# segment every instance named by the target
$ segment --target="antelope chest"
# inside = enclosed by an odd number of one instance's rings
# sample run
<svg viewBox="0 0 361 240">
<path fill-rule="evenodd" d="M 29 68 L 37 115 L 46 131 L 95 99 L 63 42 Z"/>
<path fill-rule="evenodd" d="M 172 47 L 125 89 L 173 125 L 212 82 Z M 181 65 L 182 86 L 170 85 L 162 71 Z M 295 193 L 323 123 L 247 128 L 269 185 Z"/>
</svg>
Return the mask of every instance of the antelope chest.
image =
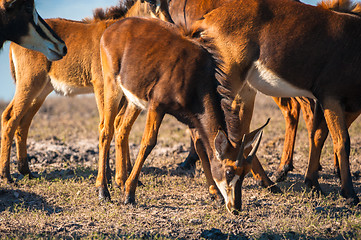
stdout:
<svg viewBox="0 0 361 240">
<path fill-rule="evenodd" d="M 310 91 L 299 88 L 293 85 L 284 79 L 283 79 L 271 70 L 269 69 L 259 61 L 253 62 L 253 64 L 247 75 L 247 80 L 252 87 L 265 94 L 276 97 L 298 97 L 302 96 L 311 98 L 315 98 L 313 94 Z"/>
</svg>

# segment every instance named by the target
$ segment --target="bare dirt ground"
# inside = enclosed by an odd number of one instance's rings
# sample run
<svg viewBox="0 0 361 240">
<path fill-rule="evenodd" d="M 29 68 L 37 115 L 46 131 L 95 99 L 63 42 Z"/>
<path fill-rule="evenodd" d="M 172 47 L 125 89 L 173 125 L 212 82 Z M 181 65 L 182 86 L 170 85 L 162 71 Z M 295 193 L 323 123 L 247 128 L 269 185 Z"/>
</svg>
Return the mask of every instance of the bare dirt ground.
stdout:
<svg viewBox="0 0 361 240">
<path fill-rule="evenodd" d="M 40 179 L 30 180 L 17 172 L 14 144 L 11 159 L 11 172 L 16 181 L 10 185 L 0 184 L 0 238 L 5 239 L 128 239 L 304 239 L 355 239 L 361 237 L 361 207 L 349 207 L 339 195 L 339 182 L 333 171 L 333 154 L 331 141 L 328 139 L 322 155 L 323 170 L 320 174 L 320 183 L 327 196 L 316 197 L 306 190 L 303 179 L 307 163 L 308 148 L 307 133 L 302 119 L 300 123 L 294 157 L 295 169 L 283 183 L 277 184 L 283 190 L 284 194 L 273 194 L 257 185 L 251 175 L 246 176 L 243 186 L 243 208 L 240 216 L 234 216 L 226 211 L 225 206 L 211 200 L 208 194 L 204 175 L 199 163 L 194 171 L 186 171 L 177 170 L 177 166 L 187 155 L 189 137 L 184 126 L 171 117 L 165 119 L 161 128 L 157 146 L 147 160 L 141 174 L 142 187 L 138 187 L 136 194 L 137 206 L 126 206 L 122 204 L 122 196 L 119 189 L 111 187 L 112 203 L 99 203 L 94 185 L 97 172 L 98 147 L 97 142 L 98 135 L 97 128 L 98 117 L 93 96 L 78 98 L 67 98 L 53 97 L 47 100 L 33 121 L 28 142 L 30 169 L 39 175 Z M 271 175 L 276 169 L 280 160 L 284 137 L 284 121 L 281 113 L 270 98 L 258 95 L 252 128 L 256 128 L 271 117 L 271 121 L 265 131 L 258 155 L 266 171 Z M 360 133 L 361 123 L 358 119 L 351 128 L 351 171 L 355 188 L 360 197 L 361 191 L 361 138 Z M 131 156 L 134 161 L 141 138 L 145 117 L 144 113 L 137 121 L 133 129 L 130 140 Z M 114 145 L 111 147 L 111 163 L 114 163 Z M 6 103 L 1 103 L 0 112 L 4 110 Z"/>
</svg>

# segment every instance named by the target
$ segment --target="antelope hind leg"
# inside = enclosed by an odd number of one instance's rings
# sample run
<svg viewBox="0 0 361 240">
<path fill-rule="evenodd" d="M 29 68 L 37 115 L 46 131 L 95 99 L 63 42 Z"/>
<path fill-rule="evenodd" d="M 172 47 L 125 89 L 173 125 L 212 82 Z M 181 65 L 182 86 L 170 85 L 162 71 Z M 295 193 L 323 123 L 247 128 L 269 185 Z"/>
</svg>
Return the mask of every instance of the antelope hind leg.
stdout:
<svg viewBox="0 0 361 240">
<path fill-rule="evenodd" d="M 125 197 L 124 204 L 135 204 L 135 191 L 137 186 L 140 173 L 145 160 L 152 150 L 156 144 L 159 128 L 165 114 L 157 108 L 154 103 L 150 103 L 147 116 L 146 124 L 141 143 L 137 158 L 134 165 L 130 175 L 127 180 L 125 184 Z"/>
<path fill-rule="evenodd" d="M 293 170 L 293 155 L 298 124 L 300 111 L 300 106 L 296 99 L 292 98 L 283 98 L 273 97 L 273 99 L 279 107 L 283 115 L 285 120 L 286 128 L 284 144 L 283 151 L 280 164 L 277 170 L 273 175 L 272 181 L 279 182 L 284 181 L 287 176 L 288 172 Z"/>
<path fill-rule="evenodd" d="M 347 122 L 345 118 L 345 113 L 339 101 L 332 98 L 326 98 L 323 102 L 324 111 L 324 115 L 333 141 L 334 151 L 337 155 L 338 163 L 340 168 L 341 184 L 341 195 L 346 198 L 348 203 L 353 204 L 359 203 L 359 199 L 356 194 L 353 185 L 350 170 L 349 156 L 350 152 L 350 140 L 347 128 Z"/>
</svg>

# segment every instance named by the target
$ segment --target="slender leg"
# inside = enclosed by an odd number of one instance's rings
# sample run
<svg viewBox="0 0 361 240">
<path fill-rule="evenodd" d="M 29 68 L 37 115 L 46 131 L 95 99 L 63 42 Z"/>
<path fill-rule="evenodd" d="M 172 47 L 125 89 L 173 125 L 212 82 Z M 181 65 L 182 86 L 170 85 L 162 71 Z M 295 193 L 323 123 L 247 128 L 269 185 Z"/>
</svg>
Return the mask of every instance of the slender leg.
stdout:
<svg viewBox="0 0 361 240">
<path fill-rule="evenodd" d="M 145 129 L 143 135 L 141 143 L 139 152 L 135 163 L 131 173 L 125 184 L 125 204 L 135 203 L 135 192 L 137 185 L 139 177 L 140 172 L 145 160 L 152 150 L 156 144 L 157 140 L 157 136 L 160 125 L 164 116 L 164 113 L 159 111 L 153 104 L 151 104 L 148 111 Z"/>
<path fill-rule="evenodd" d="M 31 123 L 34 116 L 42 105 L 48 94 L 50 94 L 53 89 L 49 83 L 37 98 L 34 99 L 31 105 L 24 115 L 20 121 L 19 125 L 15 133 L 15 139 L 17 151 L 18 165 L 18 169 L 21 174 L 25 175 L 29 175 L 29 178 L 34 178 L 34 176 L 31 172 L 29 168 L 27 152 L 27 142 L 28 134 Z"/>
<path fill-rule="evenodd" d="M 127 164 L 130 162 L 129 149 L 129 144 L 128 140 L 130 131 L 135 121 L 140 114 L 141 110 L 131 103 L 129 103 L 126 108 L 125 113 L 121 112 L 121 113 L 117 115 L 115 129 L 116 151 L 116 170 L 115 181 L 118 186 L 123 190 L 125 182 L 127 179 L 127 173 L 132 170 L 128 168 Z"/>
<path fill-rule="evenodd" d="M 189 170 L 194 168 L 197 160 L 200 159 L 198 155 L 194 145 L 195 145 L 191 137 L 190 142 L 190 150 L 188 155 L 184 161 L 185 162 L 180 163 L 179 166 L 180 168 L 185 170 Z"/>
<path fill-rule="evenodd" d="M 319 192 L 322 193 L 321 189 L 318 182 L 318 172 L 320 168 L 320 159 L 321 153 L 323 146 L 328 134 L 328 129 L 326 121 L 323 112 L 319 103 L 317 101 L 314 111 L 313 122 L 310 130 L 309 131 L 309 147 L 310 145 L 309 154 L 309 159 L 308 166 L 306 172 L 305 179 L 305 183 L 309 188 L 314 189 Z"/>
<path fill-rule="evenodd" d="M 204 146 L 202 142 L 199 134 L 197 130 L 195 129 L 190 129 L 193 142 L 194 142 L 194 146 L 197 153 L 201 160 L 202 165 L 206 178 L 207 183 L 209 187 L 209 192 L 212 198 L 219 200 L 223 200 L 223 198 L 218 189 L 215 182 L 214 182 L 211 171 L 210 162 Z"/>
<path fill-rule="evenodd" d="M 107 158 L 110 146 L 111 141 L 113 137 L 114 131 L 114 124 L 115 118 L 118 112 L 119 105 L 122 95 L 121 91 L 117 85 L 113 74 L 108 75 L 104 74 L 104 79 L 105 83 L 104 88 L 104 106 L 103 111 L 99 111 L 102 116 L 100 116 L 101 121 L 100 126 L 103 125 L 102 129 L 100 130 L 99 137 L 99 152 L 98 173 L 96 181 L 96 187 L 99 192 L 99 200 L 110 200 L 110 194 L 108 190 L 107 183 L 106 172 Z"/>
<path fill-rule="evenodd" d="M 45 78 L 40 74 L 36 76 L 29 79 L 34 81 L 25 82 L 23 85 L 18 75 L 17 77 L 17 83 L 15 95 L 13 99 L 2 114 L 1 150 L 0 161 L 0 177 L 4 179 L 5 182 L 10 182 L 12 181 L 10 173 L 10 153 L 12 141 L 14 138 L 15 132 L 19 125 L 21 120 L 32 104 L 33 100 L 42 92 L 45 86 L 46 82 L 42 80 Z"/>
<path fill-rule="evenodd" d="M 346 198 L 349 203 L 356 204 L 360 201 L 359 200 L 354 190 L 350 170 L 349 156 L 350 152 L 350 140 L 347 128 L 347 123 L 345 118 L 345 114 L 339 101 L 331 98 L 326 98 L 323 102 L 324 111 L 324 115 L 329 129 L 333 140 L 334 151 L 337 156 L 338 161 L 340 169 L 341 183 L 341 195 Z"/>
<path fill-rule="evenodd" d="M 283 181 L 286 177 L 288 172 L 293 170 L 293 155 L 298 124 L 300 112 L 300 106 L 296 99 L 292 98 L 279 98 L 273 97 L 273 99 L 277 104 L 281 110 L 285 120 L 286 128 L 284 146 L 281 161 L 279 166 L 277 170 L 274 174 L 273 180 L 277 182 Z"/>
</svg>

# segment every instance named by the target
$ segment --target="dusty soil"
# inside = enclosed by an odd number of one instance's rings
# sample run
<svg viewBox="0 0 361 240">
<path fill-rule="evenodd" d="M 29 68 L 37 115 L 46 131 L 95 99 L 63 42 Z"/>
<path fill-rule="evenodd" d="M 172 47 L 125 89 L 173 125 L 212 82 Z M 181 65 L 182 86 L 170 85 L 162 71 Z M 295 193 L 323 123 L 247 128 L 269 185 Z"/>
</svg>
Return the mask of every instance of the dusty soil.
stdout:
<svg viewBox="0 0 361 240">
<path fill-rule="evenodd" d="M 194 171 L 183 171 L 176 168 L 187 155 L 189 137 L 185 127 L 169 116 L 165 119 L 161 128 L 157 146 L 147 160 L 141 174 L 142 187 L 138 187 L 136 195 L 137 206 L 126 206 L 122 204 L 122 196 L 119 189 L 112 187 L 110 191 L 112 196 L 112 203 L 99 203 L 94 185 L 97 168 L 98 149 L 97 140 L 97 110 L 92 96 L 78 98 L 63 98 L 53 97 L 47 100 L 33 121 L 28 142 L 30 169 L 40 177 L 32 181 L 17 172 L 14 144 L 11 159 L 11 172 L 16 183 L 9 185 L 0 182 L 0 238 L 10 239 L 59 238 L 71 239 L 75 238 L 110 239 L 249 239 L 324 239 L 334 239 L 361 238 L 361 230 L 360 207 L 349 207 L 339 195 L 339 182 L 333 171 L 333 154 L 331 141 L 328 139 L 322 155 L 323 170 L 320 174 L 320 183 L 327 196 L 314 196 L 304 188 L 303 177 L 306 169 L 308 150 L 307 134 L 304 123 L 300 121 L 294 158 L 295 169 L 283 183 L 278 183 L 284 194 L 273 194 L 257 185 L 251 175 L 246 177 L 243 189 L 243 210 L 239 216 L 233 216 L 226 211 L 225 206 L 211 200 L 208 194 L 204 175 L 199 162 Z M 258 155 L 266 171 L 271 175 L 279 164 L 284 138 L 284 123 L 282 115 L 270 98 L 258 95 L 252 128 L 262 125 L 269 116 L 271 121 L 265 132 Z M 361 123 L 358 119 L 351 128 L 351 169 L 355 188 L 359 196 L 361 192 L 361 138 L 360 133 Z M 131 156 L 134 161 L 143 129 L 145 117 L 143 113 L 137 121 L 133 129 L 130 140 Z M 114 161 L 114 145 L 111 147 L 111 165 Z M 7 104 L 0 103 L 1 113 Z"/>
</svg>

